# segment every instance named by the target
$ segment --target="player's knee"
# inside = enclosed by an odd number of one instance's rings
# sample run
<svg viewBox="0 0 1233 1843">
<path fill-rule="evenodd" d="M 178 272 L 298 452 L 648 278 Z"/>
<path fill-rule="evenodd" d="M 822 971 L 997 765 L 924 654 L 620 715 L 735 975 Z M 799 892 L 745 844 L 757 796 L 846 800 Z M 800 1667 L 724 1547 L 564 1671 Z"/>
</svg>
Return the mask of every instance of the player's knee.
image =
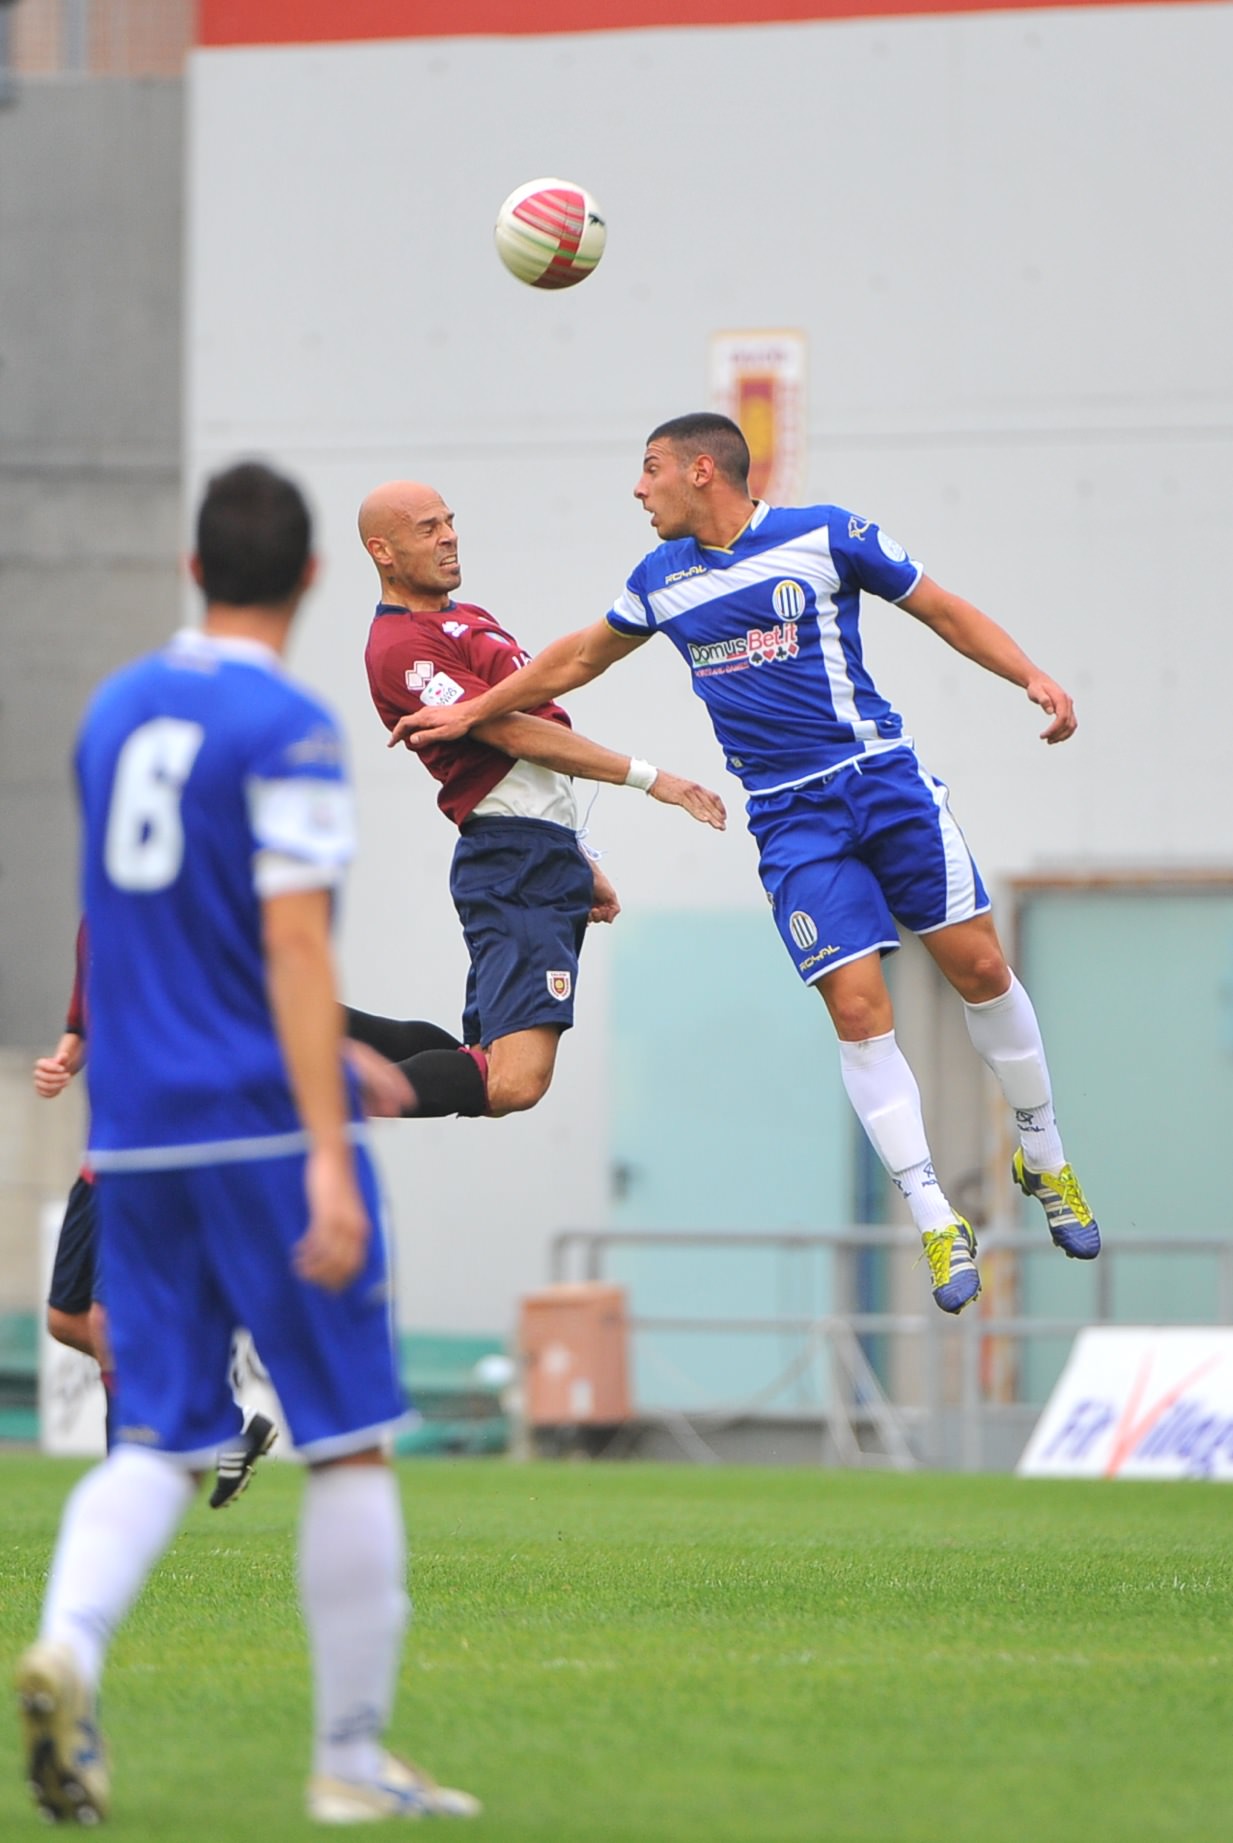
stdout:
<svg viewBox="0 0 1233 1843">
<path fill-rule="evenodd" d="M 551 1084 L 553 1070 L 531 1069 L 507 1073 L 490 1068 L 488 1083 L 488 1112 L 495 1117 L 530 1110 L 542 1099 Z"/>
<path fill-rule="evenodd" d="M 1010 968 L 999 946 L 995 943 L 976 949 L 962 968 L 951 979 L 966 1002 L 976 1004 L 990 1002 L 1002 996 L 1011 984 Z"/>
<path fill-rule="evenodd" d="M 893 1028 L 893 1014 L 889 1000 L 858 991 L 844 993 L 824 994 L 837 1035 L 844 1041 L 857 1042 L 883 1035 Z"/>
</svg>

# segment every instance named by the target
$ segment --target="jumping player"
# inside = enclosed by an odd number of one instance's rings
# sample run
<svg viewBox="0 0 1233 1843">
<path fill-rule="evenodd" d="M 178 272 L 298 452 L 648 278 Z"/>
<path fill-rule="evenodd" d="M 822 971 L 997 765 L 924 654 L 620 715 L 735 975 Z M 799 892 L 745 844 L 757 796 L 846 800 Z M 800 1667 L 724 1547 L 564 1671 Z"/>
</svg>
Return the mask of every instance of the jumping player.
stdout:
<svg viewBox="0 0 1233 1843">
<path fill-rule="evenodd" d="M 348 1028 L 400 1064 L 417 1094 L 419 1113 L 502 1114 L 533 1108 L 551 1083 L 561 1034 L 571 1026 L 579 957 L 587 923 L 614 921 L 620 906 L 614 887 L 580 845 L 572 776 L 635 787 L 721 830 L 726 819 L 720 796 L 636 758 L 617 754 L 572 732 L 567 714 L 556 703 L 535 699 L 532 715 L 504 715 L 478 726 L 473 737 L 426 748 L 422 758 L 441 788 L 437 804 L 459 828 L 450 885 L 471 960 L 462 1026 L 463 1046 L 453 1039 L 409 1059 L 397 1053 L 400 1029 L 425 1029 L 354 1014 Z M 382 592 L 367 643 L 366 664 L 373 701 L 388 729 L 406 713 L 473 698 L 517 673 L 529 657 L 483 608 L 453 600 L 462 580 L 454 515 L 435 488 L 397 480 L 374 489 L 360 506 L 359 535 L 378 572 Z"/>
<path fill-rule="evenodd" d="M 580 687 L 662 631 L 688 664 L 728 764 L 746 788 L 749 824 L 781 937 L 805 985 L 817 985 L 839 1037 L 844 1086 L 870 1140 L 910 1208 L 929 1261 L 935 1301 L 945 1312 L 959 1311 L 980 1293 L 974 1231 L 952 1207 L 938 1182 L 926 1140 L 917 1084 L 895 1040 L 893 1011 L 879 961 L 898 946 L 895 919 L 917 934 L 963 1000 L 970 1040 L 997 1078 L 1017 1124 L 1014 1180 L 1043 1204 L 1052 1239 L 1071 1258 L 1092 1259 L 1100 1252 L 1100 1233 L 1058 1136 L 1044 1046 L 1030 999 L 1004 958 L 984 886 L 949 807 L 946 787 L 920 765 L 898 715 L 876 689 L 863 662 L 859 628 L 862 589 L 902 606 L 963 655 L 1022 688 L 1050 719 L 1043 740 L 1063 743 L 1077 727 L 1072 701 L 989 616 L 936 583 L 875 522 L 837 507 L 774 508 L 749 497 L 749 450 L 735 422 L 700 412 L 666 422 L 651 432 L 635 491 L 661 542 L 638 566 L 604 620 L 550 644 L 517 676 L 474 701 L 406 717 L 396 724 L 391 741 L 431 749 L 514 708 Z"/>
</svg>

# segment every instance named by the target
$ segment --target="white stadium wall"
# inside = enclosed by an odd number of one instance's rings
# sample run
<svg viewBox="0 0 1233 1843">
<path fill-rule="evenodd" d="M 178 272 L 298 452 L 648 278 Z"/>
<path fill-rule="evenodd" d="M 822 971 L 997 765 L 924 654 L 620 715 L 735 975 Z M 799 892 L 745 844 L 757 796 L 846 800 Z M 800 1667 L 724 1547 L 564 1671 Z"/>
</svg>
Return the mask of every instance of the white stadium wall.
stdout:
<svg viewBox="0 0 1233 1843">
<path fill-rule="evenodd" d="M 385 751 L 361 661 L 377 580 L 354 535 L 358 501 L 379 480 L 408 474 L 437 484 L 458 513 L 466 596 L 487 606 L 531 647 L 602 614 L 652 535 L 631 494 L 646 433 L 660 419 L 708 404 L 708 342 L 725 329 L 799 329 L 807 350 L 805 498 L 845 504 L 886 524 L 937 578 L 983 605 L 1077 696 L 1082 729 L 1063 750 L 1043 748 L 1039 713 L 888 607 L 867 608 L 867 652 L 930 767 L 948 781 L 975 855 L 994 887 L 1031 871 L 1229 865 L 1233 742 L 1223 696 L 1233 662 L 1225 564 L 1233 486 L 1233 127 L 1227 105 L 1233 5 L 1191 4 L 885 12 L 881 4 L 782 8 L 857 16 L 770 23 L 485 35 L 476 0 L 448 36 L 422 37 L 426 8 L 377 0 L 347 8 L 205 1 L 190 77 L 186 485 L 237 454 L 268 454 L 308 483 L 327 564 L 293 663 L 342 708 L 351 740 L 362 834 L 341 935 L 346 990 L 362 1006 L 457 1023 L 466 964 L 446 886 L 453 834 L 417 761 Z M 504 1329 L 520 1292 L 543 1281 L 549 1234 L 609 1219 L 610 978 L 618 923 L 587 944 L 579 1012 L 549 1100 L 520 1120 L 384 1126 L 378 1142 L 404 1248 L 401 1314 L 411 1324 Z M 629 913 L 765 911 L 734 781 L 723 839 L 623 789 L 601 793 L 591 824 Z M 576 725 L 596 738 L 719 785 L 723 763 L 675 653 L 655 645 L 570 701 Z M 610 222 L 605 261 L 581 288 L 546 295 L 519 285 L 499 266 L 491 237 L 496 205 L 520 181 L 554 172 L 588 186 Z M 286 42 L 327 15 L 388 36 L 327 43 Z M 663 1058 L 692 1030 L 689 1011 L 663 1020 Z M 818 1008 L 818 1064 L 833 1058 Z M 722 985 L 691 1002 L 723 1006 Z"/>
</svg>

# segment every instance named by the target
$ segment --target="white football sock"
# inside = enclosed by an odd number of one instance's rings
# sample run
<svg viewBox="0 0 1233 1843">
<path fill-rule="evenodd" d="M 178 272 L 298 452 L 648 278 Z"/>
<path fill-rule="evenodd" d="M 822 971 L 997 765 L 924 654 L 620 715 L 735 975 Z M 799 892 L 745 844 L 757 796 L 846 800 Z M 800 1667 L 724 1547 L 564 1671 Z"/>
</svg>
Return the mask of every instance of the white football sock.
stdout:
<svg viewBox="0 0 1233 1843">
<path fill-rule="evenodd" d="M 141 1588 L 149 1572 L 169 1544 L 192 1499 L 195 1488 L 193 1477 L 157 1453 L 122 1445 L 76 1485 L 65 1506 L 43 1609 L 41 1638 L 69 1645 L 88 1684 L 96 1689 L 110 1639 Z"/>
<path fill-rule="evenodd" d="M 969 1036 L 976 1050 L 996 1076 L 1015 1117 L 1025 1161 L 1032 1170 L 1059 1171 L 1066 1161 L 1055 1119 L 1051 1086 L 1038 1020 L 1026 990 L 1012 972 L 1010 988 L 996 999 L 975 1005 L 963 1003 Z"/>
<path fill-rule="evenodd" d="M 839 1042 L 844 1088 L 879 1158 L 906 1199 L 917 1228 L 923 1233 L 946 1226 L 957 1219 L 937 1180 L 925 1134 L 918 1086 L 892 1032 L 857 1042 Z"/>
<path fill-rule="evenodd" d="M 401 1505 L 394 1475 L 384 1464 L 339 1464 L 312 1471 L 304 1495 L 299 1544 L 300 1594 L 312 1652 L 315 1695 L 314 1772 L 344 1779 L 371 1780 L 380 1769 L 381 1738 L 388 1723 L 409 1605 L 405 1589 L 406 1557 Z"/>
</svg>

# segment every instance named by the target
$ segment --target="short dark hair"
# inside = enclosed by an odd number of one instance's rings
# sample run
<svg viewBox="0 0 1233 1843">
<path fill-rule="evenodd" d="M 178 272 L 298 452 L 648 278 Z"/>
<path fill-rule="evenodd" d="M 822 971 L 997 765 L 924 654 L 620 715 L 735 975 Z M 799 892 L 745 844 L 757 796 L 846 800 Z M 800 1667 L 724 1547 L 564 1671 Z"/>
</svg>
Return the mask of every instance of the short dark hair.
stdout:
<svg viewBox="0 0 1233 1843">
<path fill-rule="evenodd" d="M 288 601 L 299 588 L 310 556 L 312 536 L 311 517 L 304 497 L 297 485 L 263 463 L 251 461 L 234 465 L 209 479 L 197 518 L 196 541 L 202 588 L 208 601 L 234 606 L 275 605 Z"/>
<path fill-rule="evenodd" d="M 747 488 L 751 459 L 748 444 L 739 426 L 728 417 L 714 412 L 695 412 L 668 420 L 652 431 L 647 441 L 666 440 L 685 458 L 693 458 L 700 453 L 707 453 L 713 458 L 721 475 L 734 485 Z"/>
</svg>

